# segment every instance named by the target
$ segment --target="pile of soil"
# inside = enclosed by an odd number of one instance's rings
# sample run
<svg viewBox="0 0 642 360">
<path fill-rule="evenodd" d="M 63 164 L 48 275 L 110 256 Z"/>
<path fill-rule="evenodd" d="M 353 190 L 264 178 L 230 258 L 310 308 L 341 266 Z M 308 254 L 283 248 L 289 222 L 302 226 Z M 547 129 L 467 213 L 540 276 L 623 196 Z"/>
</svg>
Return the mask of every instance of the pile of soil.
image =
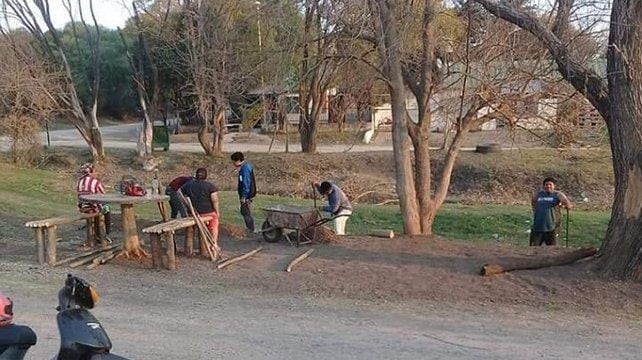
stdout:
<svg viewBox="0 0 642 360">
<path fill-rule="evenodd" d="M 239 239 L 243 239 L 245 236 L 245 228 L 243 227 L 228 223 L 220 223 L 219 227 L 219 231 L 221 235 L 222 236 L 226 236 L 232 238 Z"/>
<path fill-rule="evenodd" d="M 315 228 L 309 229 L 304 232 L 304 234 L 307 238 L 314 239 L 315 242 L 323 244 L 338 243 L 340 242 L 340 238 L 335 232 L 335 231 L 325 226 L 320 226 Z"/>
</svg>

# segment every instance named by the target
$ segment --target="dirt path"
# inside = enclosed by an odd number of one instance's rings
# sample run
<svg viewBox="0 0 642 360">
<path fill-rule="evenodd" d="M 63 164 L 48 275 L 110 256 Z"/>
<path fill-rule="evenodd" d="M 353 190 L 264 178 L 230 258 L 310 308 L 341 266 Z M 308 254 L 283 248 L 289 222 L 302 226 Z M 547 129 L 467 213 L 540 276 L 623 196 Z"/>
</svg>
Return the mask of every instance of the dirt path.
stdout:
<svg viewBox="0 0 642 360">
<path fill-rule="evenodd" d="M 519 149 L 539 150 L 548 149 L 552 146 L 528 134 L 523 134 L 516 136 L 513 132 L 502 130 L 478 132 L 471 135 L 461 149 L 463 151 L 474 151 L 476 145 L 490 143 L 500 143 L 504 150 Z M 101 130 L 105 148 L 120 149 L 136 149 L 137 133 L 140 124 L 126 124 L 120 125 L 102 126 Z M 354 145 L 344 144 L 318 144 L 317 153 L 339 153 L 348 151 L 353 153 L 379 151 L 392 151 L 390 133 L 382 132 L 379 139 L 368 145 L 358 142 Z M 269 148 L 271 136 L 254 134 L 252 141 L 236 141 L 235 139 L 238 133 L 230 133 L 225 135 L 224 148 L 226 152 L 240 151 L 258 153 L 267 153 Z M 87 148 L 86 142 L 80 136 L 77 130 L 73 129 L 50 130 L 50 142 L 53 147 L 72 147 Z M 191 142 L 172 142 L 169 150 L 180 152 L 199 153 L 203 152 L 201 145 L 197 141 Z M 276 140 L 270 151 L 276 153 L 285 152 L 285 142 Z M 0 137 L 0 151 L 8 151 L 9 147 L 8 137 Z M 295 153 L 301 151 L 300 144 L 296 141 L 289 144 L 289 151 Z M 435 144 L 442 144 L 440 138 L 443 134 L 434 134 Z M 40 132 L 43 144 L 47 141 L 45 132 Z M 435 150 L 440 148 L 436 145 Z"/>
<path fill-rule="evenodd" d="M 126 274 L 104 265 L 99 271 L 83 274 L 88 280 L 97 283 L 102 296 L 101 302 L 94 312 L 110 335 L 114 344 L 114 352 L 135 359 L 389 359 L 455 358 L 460 359 L 533 359 L 537 358 L 634 359 L 642 352 L 642 328 L 638 317 L 595 317 L 561 311 L 543 311 L 520 307 L 463 308 L 422 302 L 374 303 L 367 301 L 268 294 L 237 287 L 216 280 L 212 274 L 198 273 L 188 282 L 180 272 L 154 272 L 147 269 L 128 269 Z M 11 294 L 15 301 L 16 322 L 28 324 L 38 333 L 38 345 L 30 351 L 29 359 L 43 359 L 53 356 L 59 343 L 55 320 L 55 294 L 65 274 L 65 269 L 50 270 L 19 262 L 0 264 L 0 282 L 4 291 Z"/>
</svg>

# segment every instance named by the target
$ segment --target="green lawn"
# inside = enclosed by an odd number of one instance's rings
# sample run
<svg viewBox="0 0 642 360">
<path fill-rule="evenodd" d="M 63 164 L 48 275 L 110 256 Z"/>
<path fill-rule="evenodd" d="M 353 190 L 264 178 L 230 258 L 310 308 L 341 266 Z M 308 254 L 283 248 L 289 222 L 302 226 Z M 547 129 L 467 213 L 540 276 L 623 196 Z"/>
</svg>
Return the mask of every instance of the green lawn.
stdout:
<svg viewBox="0 0 642 360">
<path fill-rule="evenodd" d="M 75 196 L 73 192 L 73 180 L 54 172 L 29 169 L 20 169 L 4 163 L 0 163 L 0 200 L 0 219 L 7 217 L 35 218 L 52 216 L 75 212 Z M 501 205 L 471 205 L 445 204 L 437 217 L 434 228 L 436 234 L 449 238 L 471 241 L 507 243 L 524 245 L 528 243 L 528 232 L 531 213 L 529 207 Z M 386 206 L 358 205 L 348 225 L 348 232 L 352 234 L 365 234 L 370 229 L 393 229 L 398 233 L 403 229 L 398 206 Z M 598 245 L 603 237 L 609 220 L 609 214 L 605 212 L 587 211 L 576 211 L 571 213 L 569 236 L 569 243 L 574 246 L 587 245 Z M 238 201 L 235 192 L 221 192 L 221 209 L 222 221 L 242 225 L 242 219 L 238 211 Z M 272 204 L 314 205 L 312 200 L 307 200 L 260 195 L 254 203 L 254 207 L 258 225 L 264 220 L 260 208 Z M 158 215 L 155 204 L 136 206 L 137 215 L 144 218 L 157 219 Z M 18 230 L 0 226 L 0 237 L 6 232 Z"/>
</svg>

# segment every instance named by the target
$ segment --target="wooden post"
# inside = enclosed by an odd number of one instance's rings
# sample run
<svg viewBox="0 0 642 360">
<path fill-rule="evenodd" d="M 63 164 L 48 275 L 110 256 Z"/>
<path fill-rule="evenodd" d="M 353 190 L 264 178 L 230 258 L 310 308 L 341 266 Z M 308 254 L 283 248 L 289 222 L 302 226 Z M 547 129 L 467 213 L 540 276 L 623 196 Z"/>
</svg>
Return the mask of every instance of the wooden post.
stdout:
<svg viewBox="0 0 642 360">
<path fill-rule="evenodd" d="M 86 221 L 86 232 L 87 236 L 86 240 L 85 245 L 92 247 L 94 247 L 96 243 L 95 238 L 96 232 L 95 234 L 94 218 L 87 218 Z"/>
<path fill-rule="evenodd" d="M 199 245 L 200 253 L 201 256 L 207 258 L 209 257 L 209 252 L 207 248 L 207 242 L 203 233 L 199 231 L 198 237 L 199 241 Z"/>
<path fill-rule="evenodd" d="M 36 247 L 37 259 L 38 263 L 42 264 L 45 263 L 45 250 L 44 233 L 43 235 L 44 230 L 43 228 L 37 227 L 38 228 L 34 228 L 35 233 Z"/>
<path fill-rule="evenodd" d="M 175 247 L 174 232 L 169 230 L 166 234 L 165 232 L 166 247 L 167 261 L 166 268 L 169 270 L 176 270 Z"/>
<path fill-rule="evenodd" d="M 394 238 L 394 234 L 393 230 L 387 230 L 377 229 L 373 229 L 375 230 L 371 230 L 368 235 L 376 237 L 379 237 L 392 239 Z"/>
<path fill-rule="evenodd" d="M 103 247 L 107 244 L 107 238 L 105 221 L 105 217 L 103 214 L 99 214 L 96 218 L 95 222 L 96 226 L 96 233 L 98 240 Z"/>
<path fill-rule="evenodd" d="M 190 257 L 193 255 L 194 243 L 194 226 L 190 226 L 185 229 L 185 247 L 184 249 L 186 256 Z"/>
<path fill-rule="evenodd" d="M 161 201 L 157 203 L 160 214 L 163 222 L 167 222 L 169 219 L 168 210 L 167 212 L 167 207 L 164 201 Z"/>
<path fill-rule="evenodd" d="M 121 212 L 123 231 L 124 243 L 124 247 L 125 251 L 129 251 L 135 249 L 140 249 L 140 242 L 138 234 L 138 230 L 136 224 L 135 214 L 133 208 L 133 204 L 121 204 Z"/>
<path fill-rule="evenodd" d="M 160 238 L 160 234 L 154 233 L 150 233 L 150 237 L 152 257 L 153 268 L 161 268 L 162 266 L 161 247 Z"/>
<path fill-rule="evenodd" d="M 56 263 L 56 226 L 51 226 L 47 228 L 47 261 L 49 265 L 54 266 Z"/>
</svg>

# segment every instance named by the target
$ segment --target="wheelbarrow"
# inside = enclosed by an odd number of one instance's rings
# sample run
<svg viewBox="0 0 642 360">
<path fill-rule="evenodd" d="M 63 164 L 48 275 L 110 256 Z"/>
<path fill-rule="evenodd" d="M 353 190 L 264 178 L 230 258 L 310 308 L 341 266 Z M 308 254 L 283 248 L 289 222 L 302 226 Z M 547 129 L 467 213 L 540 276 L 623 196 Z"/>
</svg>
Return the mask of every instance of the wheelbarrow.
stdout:
<svg viewBox="0 0 642 360">
<path fill-rule="evenodd" d="M 295 240 L 297 248 L 302 244 L 307 244 L 313 242 L 316 235 L 316 231 L 312 232 L 312 237 L 305 233 L 307 230 L 321 226 L 330 221 L 334 220 L 336 217 L 323 218 L 317 208 L 289 205 L 273 205 L 261 209 L 265 212 L 266 218 L 262 225 L 261 230 L 262 235 L 266 242 L 274 243 L 280 241 L 284 236 L 284 230 L 292 230 L 296 233 Z M 284 237 L 293 245 L 289 235 Z"/>
</svg>

